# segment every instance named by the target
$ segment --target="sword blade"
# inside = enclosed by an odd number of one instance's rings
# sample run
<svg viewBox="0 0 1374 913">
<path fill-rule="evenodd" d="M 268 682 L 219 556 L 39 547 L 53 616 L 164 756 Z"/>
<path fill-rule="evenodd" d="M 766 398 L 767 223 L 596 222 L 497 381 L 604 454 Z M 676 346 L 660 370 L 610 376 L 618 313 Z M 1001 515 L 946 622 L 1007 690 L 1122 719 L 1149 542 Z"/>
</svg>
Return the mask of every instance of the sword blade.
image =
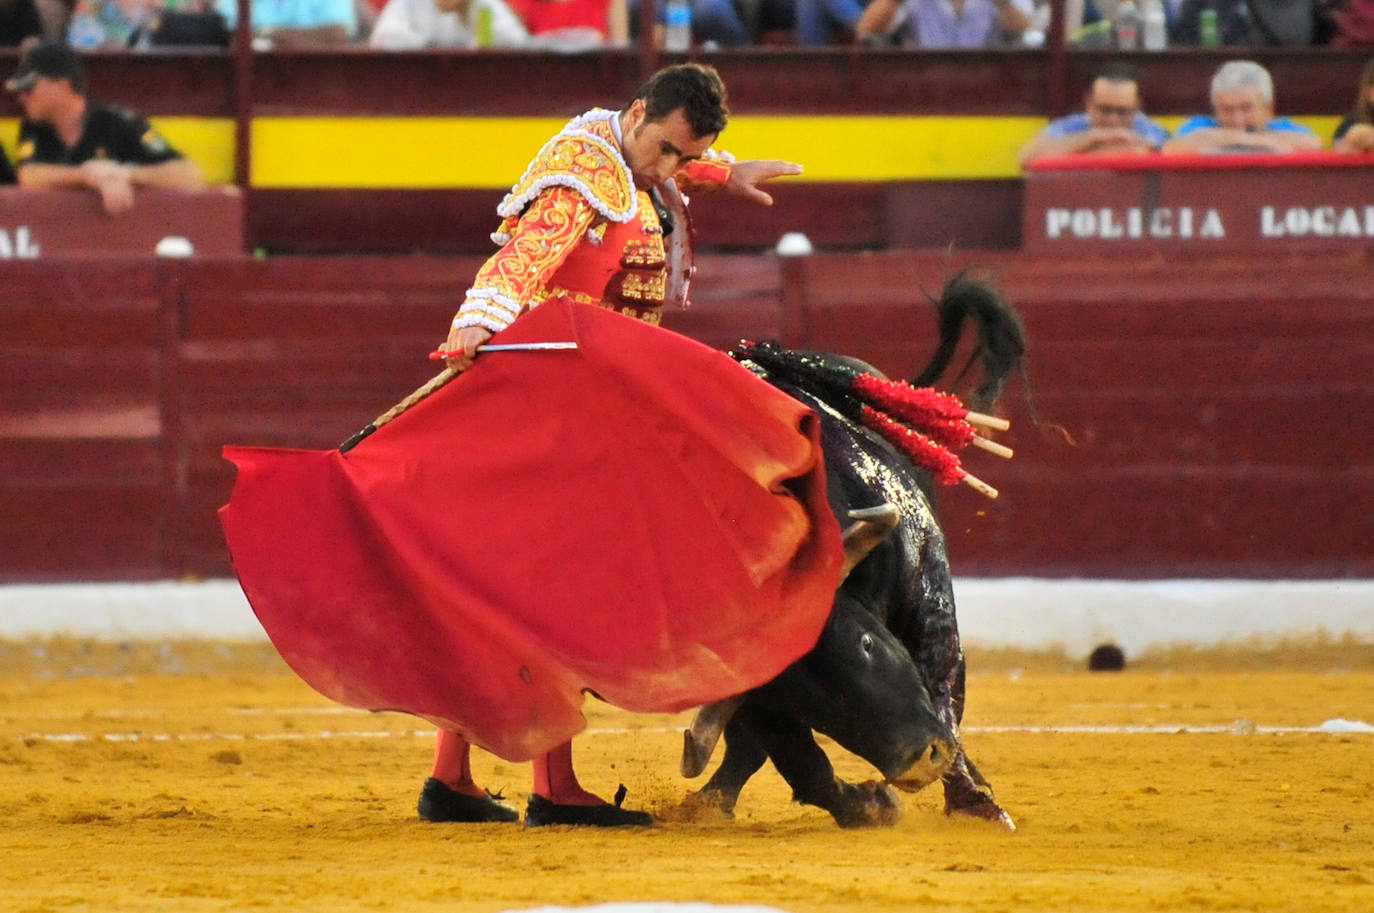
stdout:
<svg viewBox="0 0 1374 913">
<path fill-rule="evenodd" d="M 478 347 L 477 352 L 525 351 L 574 350 L 578 348 L 578 344 L 574 341 L 554 341 L 548 342 L 510 343 L 487 344 Z M 439 350 L 429 353 L 428 358 L 432 360 L 441 360 L 461 353 Z"/>
</svg>

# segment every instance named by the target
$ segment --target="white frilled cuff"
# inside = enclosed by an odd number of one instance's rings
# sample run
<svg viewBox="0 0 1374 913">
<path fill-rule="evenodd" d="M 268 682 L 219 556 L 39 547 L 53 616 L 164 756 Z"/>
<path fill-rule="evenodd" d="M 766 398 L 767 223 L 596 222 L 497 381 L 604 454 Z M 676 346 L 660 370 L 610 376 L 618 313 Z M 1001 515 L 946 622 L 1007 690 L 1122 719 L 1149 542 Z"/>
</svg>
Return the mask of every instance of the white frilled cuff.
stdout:
<svg viewBox="0 0 1374 913">
<path fill-rule="evenodd" d="M 459 310 L 452 323 L 453 328 L 458 329 L 475 326 L 483 327 L 495 333 L 505 329 L 520 315 L 521 308 L 518 303 L 492 289 L 469 289 L 466 294 L 466 300 Z"/>
</svg>

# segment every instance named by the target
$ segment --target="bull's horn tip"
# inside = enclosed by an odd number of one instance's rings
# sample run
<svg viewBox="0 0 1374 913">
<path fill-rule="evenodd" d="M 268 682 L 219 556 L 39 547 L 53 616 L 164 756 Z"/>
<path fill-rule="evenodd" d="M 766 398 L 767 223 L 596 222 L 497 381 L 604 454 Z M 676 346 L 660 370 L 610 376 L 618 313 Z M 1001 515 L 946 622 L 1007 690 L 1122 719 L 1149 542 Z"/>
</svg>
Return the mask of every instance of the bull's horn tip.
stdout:
<svg viewBox="0 0 1374 913">
<path fill-rule="evenodd" d="M 884 521 L 890 522 L 899 516 L 899 510 L 896 505 L 889 501 L 872 507 L 851 509 L 847 514 L 850 519 L 861 521 L 871 521 L 875 522 Z"/>
</svg>

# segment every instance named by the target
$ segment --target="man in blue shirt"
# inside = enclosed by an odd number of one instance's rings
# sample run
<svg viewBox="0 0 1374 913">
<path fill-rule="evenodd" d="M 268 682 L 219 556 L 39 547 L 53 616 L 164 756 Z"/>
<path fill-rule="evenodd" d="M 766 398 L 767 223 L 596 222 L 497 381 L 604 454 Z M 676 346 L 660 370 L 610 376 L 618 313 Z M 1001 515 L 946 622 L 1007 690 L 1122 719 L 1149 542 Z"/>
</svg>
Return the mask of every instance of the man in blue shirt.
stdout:
<svg viewBox="0 0 1374 913">
<path fill-rule="evenodd" d="M 1093 80 L 1085 97 L 1085 111 L 1052 121 L 1021 150 L 1020 161 L 1023 168 L 1040 158 L 1077 154 L 1138 154 L 1152 152 L 1160 148 L 1169 136 L 1167 129 L 1141 112 L 1140 90 L 1134 70 L 1126 64 L 1114 63 L 1103 68 Z"/>
<path fill-rule="evenodd" d="M 1171 154 L 1226 153 L 1236 152 L 1287 153 L 1321 149 L 1322 141 L 1311 129 L 1291 119 L 1274 117 L 1274 89 L 1271 75 L 1264 67 L 1252 61 L 1229 61 L 1218 69 L 1212 80 L 1210 95 L 1214 114 L 1191 117 L 1180 126 L 1162 151 Z"/>
<path fill-rule="evenodd" d="M 358 20 L 353 0 L 251 0 L 251 24 L 254 34 L 254 49 L 292 49 L 332 47 L 352 43 L 358 36 Z M 238 6 L 236 0 L 216 0 L 216 9 L 223 15 L 230 31 L 236 27 Z"/>
</svg>

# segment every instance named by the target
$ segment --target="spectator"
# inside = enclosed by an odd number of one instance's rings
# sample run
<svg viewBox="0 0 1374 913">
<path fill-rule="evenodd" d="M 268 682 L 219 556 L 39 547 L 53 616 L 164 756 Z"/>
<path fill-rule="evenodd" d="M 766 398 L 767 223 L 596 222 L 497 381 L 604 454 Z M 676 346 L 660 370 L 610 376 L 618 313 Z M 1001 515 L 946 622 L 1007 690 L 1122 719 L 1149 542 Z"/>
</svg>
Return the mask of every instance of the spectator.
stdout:
<svg viewBox="0 0 1374 913">
<path fill-rule="evenodd" d="M 42 41 L 45 36 L 43 23 L 34 0 L 0 0 L 0 46 L 9 47 L 19 47 L 26 39 Z"/>
<path fill-rule="evenodd" d="M 1019 159 L 1023 168 L 1039 158 L 1072 154 L 1136 154 L 1157 151 L 1169 137 L 1167 129 L 1142 113 L 1138 82 L 1134 70 L 1125 64 L 1109 64 L 1094 78 L 1085 97 L 1085 111 L 1052 121 L 1023 148 Z"/>
<path fill-rule="evenodd" d="M 76 53 L 64 44 L 55 42 L 37 45 L 25 54 L 15 75 L 6 82 L 6 88 L 17 95 L 26 115 L 21 123 L 15 165 L 20 187 L 38 189 L 85 186 L 98 192 L 106 212 L 118 215 L 134 205 L 134 187 L 143 186 L 200 189 L 204 184 L 200 169 L 170 146 L 143 117 L 126 110 L 98 104 L 88 100 L 85 75 Z"/>
<path fill-rule="evenodd" d="M 797 0 L 735 0 L 735 4 L 739 10 L 741 18 L 754 44 L 792 44 L 797 42 Z"/>
<path fill-rule="evenodd" d="M 255 48 L 297 49 L 335 47 L 353 42 L 359 34 L 357 11 L 354 0 L 251 0 L 251 19 Z M 237 0 L 214 0 L 230 31 L 237 27 Z"/>
<path fill-rule="evenodd" d="M 1333 139 L 1333 149 L 1338 152 L 1347 153 L 1374 152 L 1374 59 L 1370 59 L 1363 68 L 1358 85 L 1356 100 L 1353 112 L 1345 116 L 1336 129 Z"/>
<path fill-rule="evenodd" d="M 111 49 L 149 46 L 160 17 L 165 11 L 182 12 L 202 12 L 202 0 L 77 0 L 66 33 L 67 41 L 71 46 L 82 49 Z"/>
<path fill-rule="evenodd" d="M 1374 0 L 1333 0 L 1329 14 L 1334 31 L 1329 43 L 1334 47 L 1348 48 L 1374 45 Z"/>
<path fill-rule="evenodd" d="M 1251 45 L 1250 19 L 1246 0 L 1182 0 L 1177 7 L 1177 12 L 1171 25 L 1169 39 L 1171 44 L 1196 46 L 1204 44 L 1200 16 L 1205 9 L 1216 13 L 1217 43 L 1221 45 Z"/>
<path fill-rule="evenodd" d="M 1250 43 L 1256 45 L 1310 46 L 1313 42 L 1317 11 L 1312 0 L 1247 0 L 1246 7 L 1248 11 Z"/>
<path fill-rule="evenodd" d="M 380 12 L 380 7 L 376 6 L 369 0 L 354 0 L 353 4 L 355 12 L 355 17 L 357 24 L 357 38 L 360 43 L 369 41 Z"/>
<path fill-rule="evenodd" d="M 692 39 L 694 43 L 711 47 L 733 47 L 746 46 L 754 43 L 754 32 L 746 22 L 746 13 L 761 14 L 762 10 L 750 0 L 748 4 L 737 5 L 735 0 L 690 0 Z M 631 34 L 637 32 L 640 7 L 639 0 L 628 0 L 628 15 Z M 658 44 L 662 45 L 662 31 L 667 15 L 667 0 L 660 0 L 656 5 L 658 28 Z"/>
<path fill-rule="evenodd" d="M 43 33 L 40 41 L 60 41 L 64 39 L 69 21 L 72 13 L 72 0 L 33 0 L 43 25 Z"/>
<path fill-rule="evenodd" d="M 629 43 L 629 20 L 627 0 L 510 0 L 510 7 L 521 19 L 529 33 L 533 45 L 563 50 L 583 50 L 607 45 L 620 47 Z"/>
<path fill-rule="evenodd" d="M 1211 81 L 1210 96 L 1214 114 L 1194 116 L 1185 121 L 1163 147 L 1163 152 L 1170 154 L 1184 153 L 1257 152 L 1284 153 L 1320 149 L 1321 141 L 1310 129 L 1289 119 L 1274 117 L 1274 92 L 1272 78 L 1267 70 L 1253 61 L 1242 60 L 1225 63 L 1218 70 Z"/>
<path fill-rule="evenodd" d="M 881 42 L 894 39 L 903 47 L 944 48 L 979 48 L 1018 44 L 1030 21 L 1031 0 L 872 0 L 855 27 L 856 38 L 864 42 Z"/>
<path fill-rule="evenodd" d="M 0 186 L 9 186 L 14 185 L 17 181 L 16 174 L 2 146 L 0 148 Z"/>
<path fill-rule="evenodd" d="M 796 40 L 798 45 L 811 46 L 828 45 L 834 43 L 836 30 L 852 34 L 856 32 L 859 23 L 864 13 L 866 0 L 796 0 Z"/>
<path fill-rule="evenodd" d="M 369 40 L 370 47 L 386 50 L 411 50 L 431 47 L 448 48 L 471 48 L 487 44 L 500 47 L 520 46 L 526 42 L 528 34 L 520 19 L 503 0 L 390 0 L 379 15 Z M 479 37 L 479 22 L 489 15 L 490 33 Z"/>
</svg>

